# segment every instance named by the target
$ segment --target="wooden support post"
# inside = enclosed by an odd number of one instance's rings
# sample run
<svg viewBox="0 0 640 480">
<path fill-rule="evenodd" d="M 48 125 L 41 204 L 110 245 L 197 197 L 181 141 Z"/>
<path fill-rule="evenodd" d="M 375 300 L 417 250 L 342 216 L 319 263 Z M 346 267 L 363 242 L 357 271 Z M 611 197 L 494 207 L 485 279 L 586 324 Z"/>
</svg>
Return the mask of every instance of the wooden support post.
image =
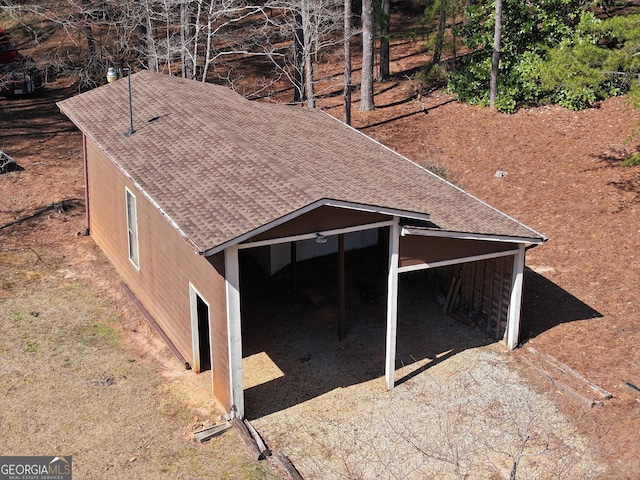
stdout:
<svg viewBox="0 0 640 480">
<path fill-rule="evenodd" d="M 525 248 L 524 244 L 519 244 L 519 254 L 514 256 L 513 264 L 512 283 L 508 315 L 507 330 L 505 336 L 507 346 L 511 349 L 515 349 L 518 345 L 519 339 L 520 323 L 522 295 L 524 271 L 525 257 Z"/>
<path fill-rule="evenodd" d="M 344 339 L 346 332 L 346 293 L 345 270 L 345 257 L 344 238 L 344 234 L 338 234 L 339 258 L 339 304 L 338 327 L 339 342 Z"/>
<path fill-rule="evenodd" d="M 244 418 L 244 404 L 242 374 L 242 346 L 240 300 L 240 284 L 238 246 L 233 246 L 225 249 L 225 267 L 228 343 L 230 392 L 231 413 L 234 418 Z"/>
<path fill-rule="evenodd" d="M 443 313 L 447 313 L 449 310 L 449 305 L 453 296 L 454 291 L 457 283 L 457 277 L 453 276 L 451 280 L 450 286 L 448 292 L 445 302 L 443 306 Z"/>
<path fill-rule="evenodd" d="M 385 366 L 385 377 L 388 391 L 394 388 L 395 378 L 396 345 L 397 325 L 397 306 L 398 284 L 399 250 L 399 238 L 400 232 L 399 221 L 399 217 L 395 216 L 393 224 L 390 228 L 389 247 L 388 284 L 387 307 L 386 359 Z"/>
<path fill-rule="evenodd" d="M 293 296 L 297 296 L 297 286 L 298 282 L 297 267 L 297 244 L 294 240 L 290 244 L 290 251 L 291 273 L 291 288 Z"/>
</svg>

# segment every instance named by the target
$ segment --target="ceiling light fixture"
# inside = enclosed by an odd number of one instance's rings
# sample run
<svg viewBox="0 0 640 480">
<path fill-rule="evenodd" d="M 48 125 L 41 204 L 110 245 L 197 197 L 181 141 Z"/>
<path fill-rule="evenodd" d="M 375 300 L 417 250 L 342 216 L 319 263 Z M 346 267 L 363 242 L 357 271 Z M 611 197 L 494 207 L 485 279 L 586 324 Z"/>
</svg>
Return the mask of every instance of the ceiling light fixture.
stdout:
<svg viewBox="0 0 640 480">
<path fill-rule="evenodd" d="M 316 233 L 315 242 L 319 244 L 323 244 L 327 242 L 327 237 L 319 233 Z"/>
</svg>

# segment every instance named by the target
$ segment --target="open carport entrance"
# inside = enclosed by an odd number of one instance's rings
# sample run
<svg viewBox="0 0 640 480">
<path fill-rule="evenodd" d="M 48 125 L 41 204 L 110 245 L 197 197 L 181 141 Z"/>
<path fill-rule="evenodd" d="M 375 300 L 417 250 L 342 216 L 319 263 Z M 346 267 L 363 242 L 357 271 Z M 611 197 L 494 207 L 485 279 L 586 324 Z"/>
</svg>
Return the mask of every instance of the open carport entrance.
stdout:
<svg viewBox="0 0 640 480">
<path fill-rule="evenodd" d="M 291 282 L 291 270 L 290 266 L 270 278 L 249 255 L 240 255 L 241 277 L 243 357 L 243 383 L 247 414 L 253 419 L 311 399 L 336 388 L 379 377 L 384 374 L 386 259 L 376 246 L 360 250 L 348 251 L 345 255 L 346 318 L 348 323 L 345 336 L 339 340 L 339 308 L 338 253 L 299 262 L 297 266 L 297 285 L 295 294 Z M 353 268 L 365 260 L 369 260 L 363 269 Z"/>
<path fill-rule="evenodd" d="M 403 349 L 403 330 L 397 335 L 398 276 L 412 281 L 401 282 L 403 290 L 420 289 L 418 297 L 433 300 L 436 296 L 435 286 L 440 285 L 448 305 L 456 305 L 457 314 L 469 319 L 486 317 L 486 328 L 500 338 L 504 336 L 511 347 L 517 342 L 520 302 L 524 245 L 516 242 L 443 237 L 426 232 L 403 230 L 404 236 L 400 236 L 400 226 L 397 220 L 386 231 L 391 231 L 386 246 L 380 245 L 358 252 L 345 252 L 346 263 L 345 284 L 349 336 L 358 344 L 351 355 L 330 355 L 331 351 L 349 348 L 336 343 L 340 305 L 340 254 L 308 261 L 282 272 L 279 278 L 254 275 L 252 285 L 245 275 L 252 275 L 251 261 L 241 255 L 244 279 L 238 293 L 238 303 L 242 299 L 243 314 L 241 338 L 246 337 L 241 349 L 246 362 L 255 362 L 254 368 L 263 368 L 270 392 L 296 392 L 289 382 L 296 382 L 297 394 L 275 403 L 284 407 L 321 394 L 329 389 L 377 377 L 384 371 L 388 389 L 394 386 L 398 357 Z M 363 300 L 353 294 L 362 286 L 362 278 L 368 278 L 369 296 L 380 298 L 382 305 L 365 313 L 361 310 L 355 316 L 352 311 Z M 329 376 L 306 383 L 301 371 L 312 369 L 317 362 L 335 362 Z M 274 357 L 288 358 L 286 373 L 269 356 L 260 342 L 269 337 L 276 337 L 281 341 L 270 354 Z M 245 385 L 240 382 L 252 404 L 252 415 L 256 414 L 253 399 L 254 393 L 264 389 L 265 382 L 255 384 L 251 380 Z M 442 307 L 431 300 L 430 316 L 442 316 Z M 367 362 L 368 370 L 354 369 L 350 362 Z M 416 330 L 410 332 L 407 338 L 417 338 Z M 365 331 L 374 334 L 362 341 Z M 291 294 L 299 289 L 301 294 L 297 298 Z M 421 326 L 414 324 L 407 327 L 420 330 Z M 242 415 L 244 415 L 244 391 L 242 395 Z M 312 362 L 311 350 L 318 352 Z M 241 365 L 235 372 L 242 376 Z M 289 388 L 272 388 L 280 384 Z M 429 293 L 424 286 L 432 286 Z"/>
</svg>

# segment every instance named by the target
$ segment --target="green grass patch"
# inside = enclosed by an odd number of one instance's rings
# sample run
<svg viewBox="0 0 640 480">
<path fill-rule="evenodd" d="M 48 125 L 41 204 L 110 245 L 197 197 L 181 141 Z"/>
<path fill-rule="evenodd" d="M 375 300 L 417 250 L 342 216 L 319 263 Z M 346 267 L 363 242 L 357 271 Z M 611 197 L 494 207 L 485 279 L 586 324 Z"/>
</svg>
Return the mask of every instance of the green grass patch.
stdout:
<svg viewBox="0 0 640 480">
<path fill-rule="evenodd" d="M 87 325 L 83 326 L 82 336 L 83 340 L 89 344 L 100 347 L 107 344 L 115 348 L 120 348 L 121 344 L 121 339 L 120 332 L 115 329 L 112 325 L 116 320 L 113 316 L 105 320 L 100 320 L 89 322 Z"/>
<path fill-rule="evenodd" d="M 621 165 L 626 167 L 640 165 L 640 153 L 638 153 L 620 163 L 622 164 Z"/>
</svg>

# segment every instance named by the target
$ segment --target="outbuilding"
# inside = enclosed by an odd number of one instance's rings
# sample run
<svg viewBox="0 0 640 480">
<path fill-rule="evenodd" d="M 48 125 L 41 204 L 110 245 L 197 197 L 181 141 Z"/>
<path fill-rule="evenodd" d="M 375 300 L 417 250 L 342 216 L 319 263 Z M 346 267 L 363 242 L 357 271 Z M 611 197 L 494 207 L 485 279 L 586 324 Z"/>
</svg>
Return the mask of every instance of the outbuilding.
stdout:
<svg viewBox="0 0 640 480">
<path fill-rule="evenodd" d="M 211 368 L 215 398 L 230 414 L 243 418 L 241 285 L 239 251 L 247 249 L 271 274 L 291 262 L 335 252 L 343 259 L 345 251 L 374 244 L 384 245 L 384 260 L 388 266 L 385 374 L 387 388 L 393 388 L 395 381 L 398 276 L 404 272 L 448 266 L 447 303 L 455 294 L 467 317 L 483 320 L 489 330 L 513 349 L 518 345 L 525 250 L 547 238 L 390 149 L 319 110 L 248 100 L 225 87 L 143 71 L 131 76 L 133 123 L 130 119 L 128 81 L 117 81 L 60 102 L 59 107 L 83 133 L 88 231 L 120 273 L 126 285 L 175 350 L 196 373 Z"/>
</svg>

